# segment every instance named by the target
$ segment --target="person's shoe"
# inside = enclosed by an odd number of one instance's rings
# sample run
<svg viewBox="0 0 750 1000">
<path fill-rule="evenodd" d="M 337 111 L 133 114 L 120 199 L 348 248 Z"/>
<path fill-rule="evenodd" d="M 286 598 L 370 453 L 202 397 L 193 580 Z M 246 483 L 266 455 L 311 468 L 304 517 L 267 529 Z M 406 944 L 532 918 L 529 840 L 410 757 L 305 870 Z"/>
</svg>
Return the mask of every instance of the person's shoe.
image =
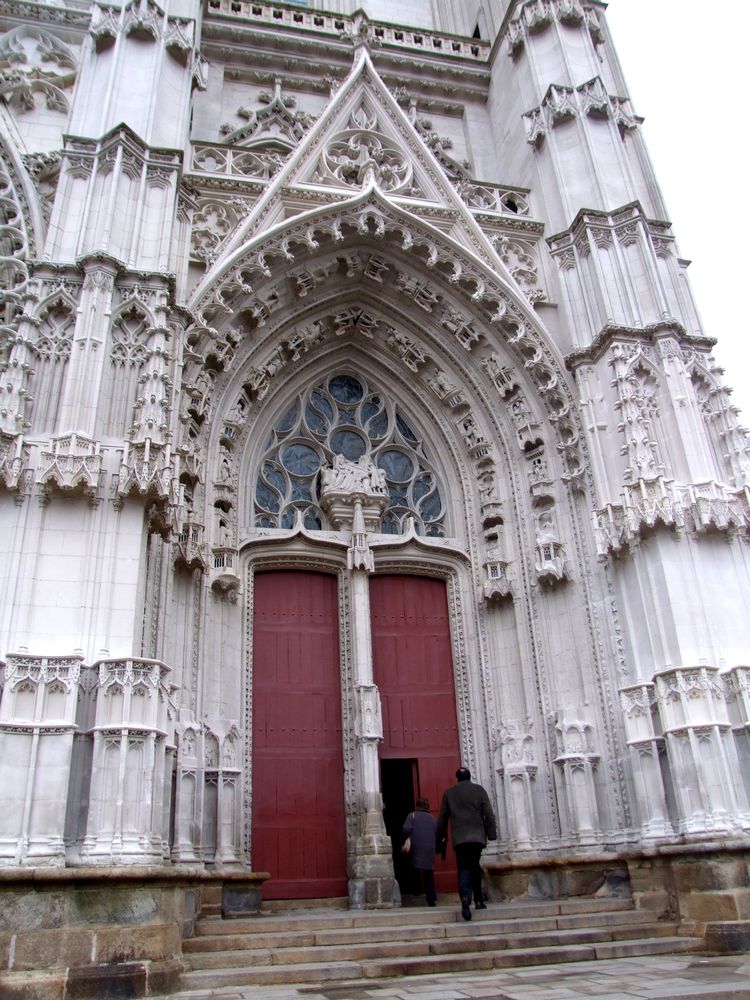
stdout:
<svg viewBox="0 0 750 1000">
<path fill-rule="evenodd" d="M 461 900 L 461 914 L 464 920 L 470 921 L 472 918 L 472 914 L 470 904 L 470 900 Z"/>
<path fill-rule="evenodd" d="M 486 903 L 482 901 L 478 901 L 475 905 L 475 909 L 478 910 L 482 910 L 487 908 Z"/>
<path fill-rule="evenodd" d="M 426 904 L 430 907 L 434 907 L 436 906 L 436 902 L 434 901 L 428 901 L 428 904 Z"/>
</svg>

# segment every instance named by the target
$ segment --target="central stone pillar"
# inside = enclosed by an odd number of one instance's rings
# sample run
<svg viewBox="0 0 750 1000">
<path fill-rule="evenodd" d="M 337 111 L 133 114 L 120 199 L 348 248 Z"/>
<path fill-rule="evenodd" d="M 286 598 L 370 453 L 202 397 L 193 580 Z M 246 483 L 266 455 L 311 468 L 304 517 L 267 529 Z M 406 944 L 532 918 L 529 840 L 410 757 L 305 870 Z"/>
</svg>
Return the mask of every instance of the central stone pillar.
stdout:
<svg viewBox="0 0 750 1000">
<path fill-rule="evenodd" d="M 375 566 L 367 535 L 377 529 L 388 499 L 384 475 L 365 455 L 356 463 L 335 455 L 333 468 L 323 470 L 321 502 L 336 530 L 350 531 L 351 539 L 348 555 L 348 579 L 351 616 L 351 661 L 355 708 L 354 733 L 356 744 L 357 823 L 358 829 L 353 849 L 349 855 L 349 895 L 352 908 L 392 906 L 394 901 L 395 885 L 391 841 L 385 830 L 380 782 L 378 747 L 383 738 L 381 704 L 379 692 L 373 678 L 369 586 L 369 574 Z"/>
</svg>

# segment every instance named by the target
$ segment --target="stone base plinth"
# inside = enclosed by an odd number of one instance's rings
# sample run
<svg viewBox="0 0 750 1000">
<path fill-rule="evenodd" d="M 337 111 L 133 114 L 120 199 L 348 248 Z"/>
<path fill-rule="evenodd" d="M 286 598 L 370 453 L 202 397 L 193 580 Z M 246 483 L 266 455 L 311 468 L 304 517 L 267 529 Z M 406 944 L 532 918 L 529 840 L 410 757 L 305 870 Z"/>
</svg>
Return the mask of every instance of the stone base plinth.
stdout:
<svg viewBox="0 0 750 1000">
<path fill-rule="evenodd" d="M 224 893 L 227 886 L 240 886 L 242 891 L 253 893 L 259 910 L 261 886 L 269 874 L 234 871 L 207 871 L 202 868 L 161 866 L 133 868 L 96 868 L 20 868 L 0 870 L 0 997 L 18 1000 L 99 1000 L 103 997 L 144 997 L 167 994 L 177 989 L 182 968 L 182 941 L 193 934 L 194 921 L 201 911 L 202 895 L 217 887 Z"/>
<path fill-rule="evenodd" d="M 750 920 L 750 844 L 745 840 L 736 842 L 702 843 L 687 845 L 665 846 L 628 858 L 631 890 L 638 907 L 659 907 L 683 920 L 704 924 L 731 924 Z M 722 936 L 717 932 L 715 938 L 718 943 Z"/>
<path fill-rule="evenodd" d="M 729 841 L 656 846 L 639 851 L 577 856 L 522 857 L 511 861 L 488 861 L 483 864 L 489 898 L 495 901 L 531 899 L 555 900 L 582 897 L 631 897 L 636 908 L 654 910 L 663 918 L 677 921 L 692 934 L 704 936 L 707 950 L 715 952 L 750 951 L 750 840 Z"/>
<path fill-rule="evenodd" d="M 224 919 L 241 918 L 259 915 L 261 910 L 263 881 L 270 876 L 266 873 L 251 873 L 235 872 L 224 879 L 221 892 L 221 914 Z"/>
<path fill-rule="evenodd" d="M 486 876 L 488 897 L 494 901 L 524 899 L 555 900 L 581 896 L 626 897 L 630 895 L 628 866 L 625 860 L 619 856 L 608 854 L 568 858 L 562 857 L 537 857 L 506 862 L 489 861 L 483 864 Z"/>
</svg>

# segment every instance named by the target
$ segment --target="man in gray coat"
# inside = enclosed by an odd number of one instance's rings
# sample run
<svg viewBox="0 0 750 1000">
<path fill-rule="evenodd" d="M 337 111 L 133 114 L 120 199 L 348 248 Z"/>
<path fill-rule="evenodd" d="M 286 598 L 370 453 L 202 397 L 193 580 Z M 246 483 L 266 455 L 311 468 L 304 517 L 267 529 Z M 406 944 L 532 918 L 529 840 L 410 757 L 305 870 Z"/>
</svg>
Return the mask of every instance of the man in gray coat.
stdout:
<svg viewBox="0 0 750 1000">
<path fill-rule="evenodd" d="M 488 795 L 482 786 L 471 781 L 470 770 L 460 766 L 456 772 L 456 784 L 446 790 L 443 796 L 436 831 L 436 850 L 445 858 L 448 823 L 450 819 L 452 844 L 456 855 L 462 918 L 471 920 L 471 899 L 473 894 L 476 909 L 486 909 L 482 896 L 480 858 L 488 839 L 494 841 L 497 837 L 496 819 Z"/>
</svg>

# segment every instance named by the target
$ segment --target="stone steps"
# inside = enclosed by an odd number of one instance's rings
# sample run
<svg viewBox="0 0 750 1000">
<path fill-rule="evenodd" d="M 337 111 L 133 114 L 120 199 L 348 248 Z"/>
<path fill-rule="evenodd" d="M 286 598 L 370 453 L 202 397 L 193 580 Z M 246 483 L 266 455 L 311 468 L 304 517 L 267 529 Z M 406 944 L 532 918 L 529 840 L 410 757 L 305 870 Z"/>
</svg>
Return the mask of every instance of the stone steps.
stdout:
<svg viewBox="0 0 750 1000">
<path fill-rule="evenodd" d="M 195 937 L 184 942 L 182 990 L 212 989 L 230 986 L 262 986 L 384 979 L 391 977 L 499 970 L 544 964 L 700 951 L 704 939 L 679 930 L 673 922 L 658 920 L 655 912 L 634 910 L 629 900 L 589 900 L 546 903 L 489 904 L 486 911 L 475 912 L 472 922 L 463 922 L 454 903 L 433 909 L 410 907 L 387 911 L 287 911 L 242 920 L 200 919 Z"/>
</svg>

